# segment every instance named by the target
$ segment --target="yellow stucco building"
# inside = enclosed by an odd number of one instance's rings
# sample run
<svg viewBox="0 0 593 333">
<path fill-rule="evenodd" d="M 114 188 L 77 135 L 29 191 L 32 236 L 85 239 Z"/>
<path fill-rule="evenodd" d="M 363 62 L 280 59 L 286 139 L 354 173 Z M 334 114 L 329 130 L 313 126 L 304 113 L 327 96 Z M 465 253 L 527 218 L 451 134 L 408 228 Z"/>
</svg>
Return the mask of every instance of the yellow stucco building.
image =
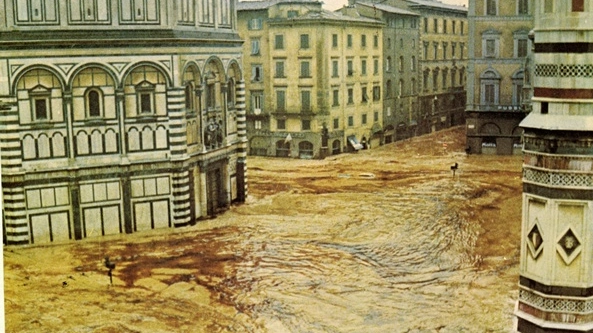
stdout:
<svg viewBox="0 0 593 333">
<path fill-rule="evenodd" d="M 380 145 L 383 130 L 382 95 L 382 23 L 377 20 L 323 10 L 319 1 L 277 1 L 240 2 L 238 6 L 238 22 L 239 34 L 245 41 L 243 52 L 243 65 L 247 74 L 245 82 L 246 90 L 247 129 L 249 141 L 249 153 L 254 155 L 308 158 L 319 158 L 347 151 Z"/>
</svg>

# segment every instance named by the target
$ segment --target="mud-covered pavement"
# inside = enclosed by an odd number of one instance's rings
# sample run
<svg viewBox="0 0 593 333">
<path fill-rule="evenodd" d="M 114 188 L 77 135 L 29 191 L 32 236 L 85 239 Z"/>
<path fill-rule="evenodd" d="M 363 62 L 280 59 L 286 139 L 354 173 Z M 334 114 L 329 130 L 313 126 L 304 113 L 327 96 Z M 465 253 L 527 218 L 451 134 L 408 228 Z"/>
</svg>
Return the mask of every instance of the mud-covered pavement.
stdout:
<svg viewBox="0 0 593 333">
<path fill-rule="evenodd" d="M 513 319 L 512 312 L 517 293 L 521 204 L 521 157 L 467 156 L 463 153 L 465 137 L 462 129 L 454 129 L 353 154 L 345 154 L 318 161 L 253 158 L 248 159 L 249 200 L 246 204 L 234 207 L 217 218 L 201 221 L 194 227 L 118 236 L 43 247 L 9 247 L 4 249 L 6 332 L 366 332 L 511 332 Z M 111 287 L 103 260 L 106 255 L 116 264 Z M 460 166 L 454 177 L 449 167 L 456 161 Z"/>
</svg>

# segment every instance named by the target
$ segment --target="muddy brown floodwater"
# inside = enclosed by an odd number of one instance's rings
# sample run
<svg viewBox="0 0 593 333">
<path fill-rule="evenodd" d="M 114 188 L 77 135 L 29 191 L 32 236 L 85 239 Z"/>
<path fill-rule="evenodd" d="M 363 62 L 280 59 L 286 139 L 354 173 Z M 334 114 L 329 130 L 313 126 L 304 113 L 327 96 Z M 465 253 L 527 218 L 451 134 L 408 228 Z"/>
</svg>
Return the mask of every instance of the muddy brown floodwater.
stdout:
<svg viewBox="0 0 593 333">
<path fill-rule="evenodd" d="M 4 247 L 6 332 L 280 332 L 511 332 L 513 325 L 513 309 L 517 294 L 521 205 L 521 158 L 517 156 L 466 156 L 463 152 L 465 135 L 461 127 L 357 153 L 333 156 L 324 160 L 308 160 L 249 158 L 248 163 L 249 198 L 245 204 L 233 207 L 222 215 L 187 228 L 164 230 L 45 246 Z M 106 255 L 116 264 L 111 286 L 103 260 Z M 454 176 L 449 168 L 456 161 L 460 166 Z"/>
</svg>

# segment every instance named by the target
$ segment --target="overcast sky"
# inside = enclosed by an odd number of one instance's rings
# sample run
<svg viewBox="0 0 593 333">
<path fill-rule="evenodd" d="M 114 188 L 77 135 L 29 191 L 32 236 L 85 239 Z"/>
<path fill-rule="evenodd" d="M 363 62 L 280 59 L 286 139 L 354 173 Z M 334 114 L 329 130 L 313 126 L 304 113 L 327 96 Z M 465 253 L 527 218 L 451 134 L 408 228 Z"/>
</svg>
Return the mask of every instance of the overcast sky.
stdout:
<svg viewBox="0 0 593 333">
<path fill-rule="evenodd" d="M 324 3 L 324 8 L 330 10 L 334 10 L 342 7 L 348 3 L 348 0 L 322 0 Z M 450 4 L 459 5 L 468 5 L 468 0 L 440 0 L 441 2 Z"/>
</svg>

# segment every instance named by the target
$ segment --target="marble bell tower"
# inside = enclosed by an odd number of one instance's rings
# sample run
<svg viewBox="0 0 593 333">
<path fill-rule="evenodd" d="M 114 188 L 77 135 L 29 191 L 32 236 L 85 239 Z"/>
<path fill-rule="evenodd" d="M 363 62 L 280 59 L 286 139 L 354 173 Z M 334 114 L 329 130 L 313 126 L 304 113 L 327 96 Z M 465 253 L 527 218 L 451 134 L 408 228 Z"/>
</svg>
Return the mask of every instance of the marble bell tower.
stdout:
<svg viewBox="0 0 593 333">
<path fill-rule="evenodd" d="M 593 332 L 593 24 L 593 1 L 589 0 L 534 0 L 533 67 L 528 69 L 533 89 L 532 110 L 520 125 L 524 131 L 523 196 L 519 297 L 516 305 L 517 331 L 524 333 L 546 333 Z"/>
</svg>

